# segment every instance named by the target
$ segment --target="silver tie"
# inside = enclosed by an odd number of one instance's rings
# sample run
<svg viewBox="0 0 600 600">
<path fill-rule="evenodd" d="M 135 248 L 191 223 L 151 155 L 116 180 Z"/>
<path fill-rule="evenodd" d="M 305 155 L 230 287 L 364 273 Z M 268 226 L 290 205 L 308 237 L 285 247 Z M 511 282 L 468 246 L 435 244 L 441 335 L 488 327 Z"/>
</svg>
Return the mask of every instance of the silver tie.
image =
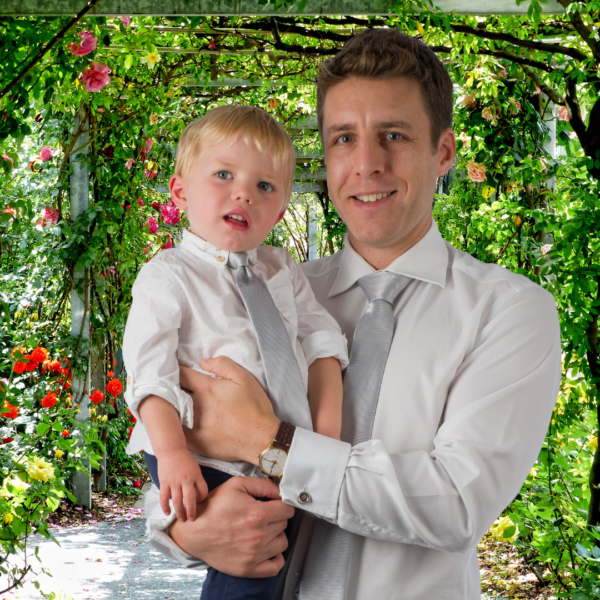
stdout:
<svg viewBox="0 0 600 600">
<path fill-rule="evenodd" d="M 228 264 L 235 272 L 235 279 L 242 298 L 255 330 L 261 357 L 263 362 L 267 384 L 267 392 L 273 405 L 275 414 L 281 420 L 312 431 L 312 422 L 306 393 L 299 366 L 283 321 L 269 291 L 263 281 L 254 275 L 248 264 L 248 257 L 246 252 L 230 253 Z"/>
<path fill-rule="evenodd" d="M 383 375 L 391 344 L 394 329 L 393 308 L 394 301 L 409 283 L 412 278 L 385 271 L 370 274 L 359 279 L 358 283 L 367 297 L 369 303 L 356 328 L 344 381 L 344 395 L 342 417 L 342 440 L 354 445 L 371 439 L 373 426 Z M 319 518 L 315 523 L 303 570 L 299 596 L 300 600 L 345 600 L 355 539 L 354 534 Z"/>
</svg>

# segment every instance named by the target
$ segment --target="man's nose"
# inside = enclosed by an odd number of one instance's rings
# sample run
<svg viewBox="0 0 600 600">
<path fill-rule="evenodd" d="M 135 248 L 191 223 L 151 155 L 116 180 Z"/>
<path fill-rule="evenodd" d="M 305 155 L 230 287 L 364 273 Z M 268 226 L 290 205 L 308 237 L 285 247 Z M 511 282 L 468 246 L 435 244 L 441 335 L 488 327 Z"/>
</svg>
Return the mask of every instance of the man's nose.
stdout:
<svg viewBox="0 0 600 600">
<path fill-rule="evenodd" d="M 370 138 L 362 138 L 357 143 L 355 155 L 355 174 L 362 177 L 369 177 L 382 174 L 385 169 L 385 151 L 380 144 L 378 139 Z"/>
</svg>

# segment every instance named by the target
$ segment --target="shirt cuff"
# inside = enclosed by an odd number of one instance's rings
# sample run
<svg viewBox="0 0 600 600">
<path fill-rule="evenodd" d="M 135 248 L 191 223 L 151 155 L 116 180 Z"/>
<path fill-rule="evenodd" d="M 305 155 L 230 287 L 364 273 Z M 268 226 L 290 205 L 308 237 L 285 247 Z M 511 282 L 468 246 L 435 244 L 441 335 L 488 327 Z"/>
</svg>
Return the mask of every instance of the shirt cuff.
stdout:
<svg viewBox="0 0 600 600">
<path fill-rule="evenodd" d="M 315 332 L 306 337 L 302 343 L 302 347 L 306 358 L 307 365 L 310 366 L 315 359 L 322 358 L 333 357 L 339 359 L 342 369 L 347 368 L 348 362 L 347 341 L 344 335 L 331 331 L 324 330 Z"/>
<path fill-rule="evenodd" d="M 138 410 L 140 402 L 148 396 L 153 395 L 159 396 L 174 406 L 180 415 L 181 423 L 188 428 L 193 428 L 193 402 L 191 396 L 185 392 L 177 385 L 165 378 L 137 381 L 130 375 L 127 379 L 127 387 L 124 396 L 130 410 L 134 417 L 141 421 Z"/>
<path fill-rule="evenodd" d="M 296 428 L 284 470 L 280 486 L 281 499 L 287 504 L 312 513 L 333 523 L 337 522 L 339 496 L 351 449 L 350 444 L 321 435 L 301 428 Z"/>
<path fill-rule="evenodd" d="M 154 484 L 147 493 L 145 498 L 146 504 L 146 515 L 147 521 L 146 526 L 147 540 L 152 546 L 163 554 L 183 565 L 186 568 L 203 570 L 208 568 L 208 565 L 203 561 L 183 551 L 172 539 L 167 530 L 170 524 L 177 518 L 171 501 L 171 514 L 167 517 L 162 511 L 159 501 L 159 490 Z"/>
</svg>

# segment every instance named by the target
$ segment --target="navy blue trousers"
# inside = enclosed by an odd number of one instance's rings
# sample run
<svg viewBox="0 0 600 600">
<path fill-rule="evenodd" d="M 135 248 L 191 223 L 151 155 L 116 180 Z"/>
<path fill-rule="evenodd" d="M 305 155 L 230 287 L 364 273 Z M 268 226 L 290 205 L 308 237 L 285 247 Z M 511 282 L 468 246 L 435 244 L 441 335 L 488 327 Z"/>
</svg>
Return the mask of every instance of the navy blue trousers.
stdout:
<svg viewBox="0 0 600 600">
<path fill-rule="evenodd" d="M 240 578 L 225 574 L 210 567 L 203 585 L 200 600 L 274 600 L 279 575 L 263 578 Z M 202 474 L 210 491 L 217 487 L 233 476 L 213 468 L 201 466 Z M 154 455 L 144 452 L 145 461 L 150 475 L 155 485 L 160 489 L 157 466 L 157 460 Z"/>
</svg>

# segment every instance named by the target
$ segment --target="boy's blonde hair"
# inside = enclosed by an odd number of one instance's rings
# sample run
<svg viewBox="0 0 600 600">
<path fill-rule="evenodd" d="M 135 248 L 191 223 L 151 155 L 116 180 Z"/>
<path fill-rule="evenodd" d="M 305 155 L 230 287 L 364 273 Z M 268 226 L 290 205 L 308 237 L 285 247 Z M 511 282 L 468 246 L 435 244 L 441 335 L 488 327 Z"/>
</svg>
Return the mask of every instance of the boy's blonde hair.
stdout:
<svg viewBox="0 0 600 600">
<path fill-rule="evenodd" d="M 177 149 L 175 173 L 184 177 L 188 176 L 194 161 L 198 159 L 206 149 L 220 143 L 229 137 L 240 137 L 247 143 L 253 143 L 260 152 L 269 152 L 273 159 L 276 168 L 284 170 L 285 191 L 285 207 L 290 202 L 296 163 L 296 156 L 293 143 L 281 124 L 263 110 L 257 107 L 241 105 L 228 105 L 214 108 L 201 118 L 188 124 L 181 137 Z"/>
</svg>

